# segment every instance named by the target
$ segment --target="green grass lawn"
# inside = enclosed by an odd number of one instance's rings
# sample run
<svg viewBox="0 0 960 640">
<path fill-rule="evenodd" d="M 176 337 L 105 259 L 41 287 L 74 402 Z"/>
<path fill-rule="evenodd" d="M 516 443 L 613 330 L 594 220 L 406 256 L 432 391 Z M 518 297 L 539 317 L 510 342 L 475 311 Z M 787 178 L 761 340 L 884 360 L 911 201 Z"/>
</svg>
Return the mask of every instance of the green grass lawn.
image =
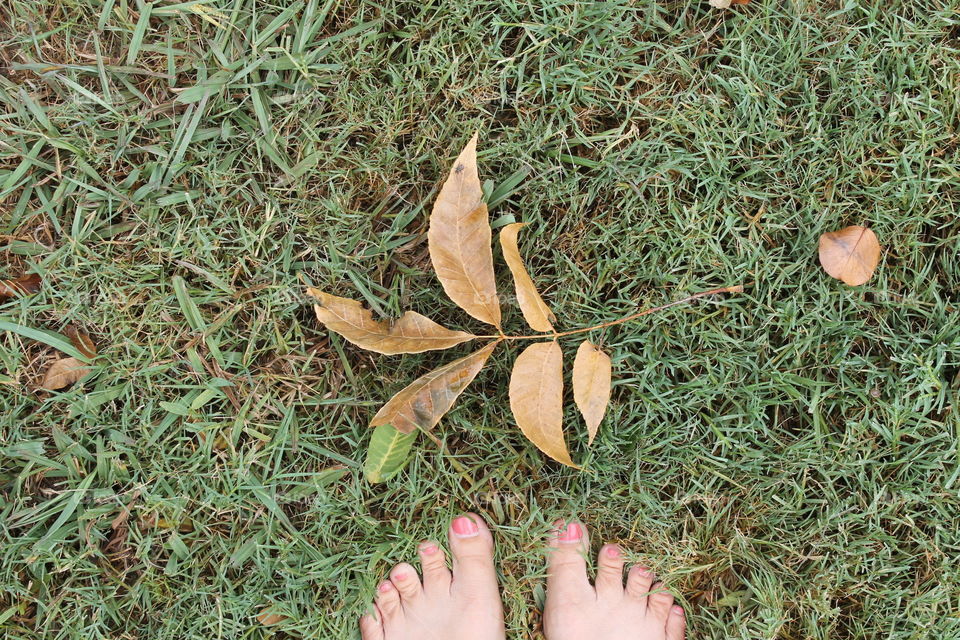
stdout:
<svg viewBox="0 0 960 640">
<path fill-rule="evenodd" d="M 515 638 L 531 638 L 543 594 L 542 536 L 555 517 L 577 515 L 593 526 L 595 544 L 615 539 L 664 576 L 689 612 L 691 639 L 960 638 L 960 419 L 960 242 L 960 2 L 956 0 L 760 0 L 722 12 L 703 1 L 519 2 L 172 0 L 6 0 L 0 17 L 0 279 L 32 270 L 43 275 L 42 291 L 0 304 L 0 630 L 5 638 L 350 638 L 376 584 L 392 563 L 413 557 L 419 539 L 442 536 L 447 518 L 467 508 L 482 512 L 495 528 L 509 628 Z M 359 349 L 317 326 L 304 285 L 362 300 L 387 317 L 412 308 L 456 329 L 484 330 L 445 298 L 426 254 L 427 214 L 449 164 L 475 130 L 481 131 L 480 163 L 495 225 L 530 221 L 521 249 L 562 330 L 588 326 L 709 288 L 752 283 L 745 292 L 688 304 L 591 336 L 612 354 L 615 380 L 610 411 L 593 446 L 570 402 L 567 437 L 582 473 L 546 460 L 513 426 L 505 392 L 515 345 L 500 350 L 433 435 L 417 439 L 408 467 L 386 484 L 370 485 L 361 470 L 375 409 L 416 376 L 471 349 L 384 358 Z M 818 236 L 849 224 L 869 224 L 885 246 L 881 266 L 869 284 L 853 289 L 827 277 L 816 262 Z M 50 345 L 72 324 L 92 334 L 100 350 L 92 377 L 60 394 L 37 390 L 44 371 L 60 353 Z M 504 328 L 523 332 L 519 310 L 508 305 Z M 265 607 L 285 618 L 270 627 L 256 621 Z M 501 291 L 512 287 L 497 249 Z M 568 368 L 577 342 L 564 344 Z"/>
</svg>

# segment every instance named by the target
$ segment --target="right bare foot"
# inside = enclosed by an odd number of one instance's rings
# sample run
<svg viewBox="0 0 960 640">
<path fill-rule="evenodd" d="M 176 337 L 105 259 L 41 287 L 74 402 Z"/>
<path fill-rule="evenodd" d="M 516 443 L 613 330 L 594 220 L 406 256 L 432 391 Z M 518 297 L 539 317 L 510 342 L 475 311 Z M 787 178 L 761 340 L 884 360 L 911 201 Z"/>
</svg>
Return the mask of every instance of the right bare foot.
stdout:
<svg viewBox="0 0 960 640">
<path fill-rule="evenodd" d="M 600 549 L 595 585 L 591 585 L 587 572 L 585 556 L 589 548 L 587 530 L 581 523 L 557 521 L 555 533 L 551 539 L 547 583 L 547 595 L 544 613 L 544 630 L 547 640 L 683 640 L 686 626 L 683 608 L 674 605 L 674 598 L 646 567 L 634 566 L 629 570 L 625 587 L 623 577 L 624 560 L 622 551 L 617 545 L 608 544 Z"/>
</svg>

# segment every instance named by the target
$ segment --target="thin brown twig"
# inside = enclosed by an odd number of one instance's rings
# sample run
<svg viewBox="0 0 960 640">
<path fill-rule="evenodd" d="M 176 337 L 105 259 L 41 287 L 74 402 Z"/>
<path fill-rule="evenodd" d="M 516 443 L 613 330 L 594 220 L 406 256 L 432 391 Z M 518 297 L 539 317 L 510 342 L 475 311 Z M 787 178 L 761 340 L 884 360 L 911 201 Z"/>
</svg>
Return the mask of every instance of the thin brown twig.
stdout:
<svg viewBox="0 0 960 640">
<path fill-rule="evenodd" d="M 734 285 L 714 289 L 693 294 L 684 298 L 655 307 L 649 308 L 622 318 L 588 327 L 561 332 L 513 336 L 500 334 L 477 336 L 482 339 L 513 340 L 551 339 L 588 332 L 593 330 L 606 328 L 618 325 L 682 304 L 687 303 L 699 298 L 724 293 L 739 293 L 744 291 L 744 285 Z"/>
</svg>

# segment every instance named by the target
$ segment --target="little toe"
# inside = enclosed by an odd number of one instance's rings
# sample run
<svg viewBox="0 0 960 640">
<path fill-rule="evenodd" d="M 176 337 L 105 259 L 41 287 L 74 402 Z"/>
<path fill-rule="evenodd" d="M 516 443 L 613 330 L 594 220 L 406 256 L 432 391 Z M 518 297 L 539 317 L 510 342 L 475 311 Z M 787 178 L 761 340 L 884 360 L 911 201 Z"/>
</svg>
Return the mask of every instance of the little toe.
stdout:
<svg viewBox="0 0 960 640">
<path fill-rule="evenodd" d="M 489 589 L 497 593 L 496 576 L 493 560 L 493 542 L 491 533 L 483 520 L 475 514 L 469 513 L 457 517 L 452 521 L 449 531 L 449 540 L 452 558 L 453 572 L 453 589 L 459 585 Z"/>
<path fill-rule="evenodd" d="M 384 640 L 384 632 L 382 624 L 376 616 L 372 614 L 366 614 L 360 618 L 361 640 Z"/>
<path fill-rule="evenodd" d="M 425 593 L 449 593 L 451 581 L 451 573 L 447 566 L 444 552 L 437 543 L 430 541 L 424 541 L 419 546 L 419 553 L 423 578 L 423 586 Z"/>
<path fill-rule="evenodd" d="M 667 620 L 665 630 L 666 640 L 684 640 L 686 625 L 685 613 L 682 607 L 675 605 L 671 609 L 670 614 Z"/>
<path fill-rule="evenodd" d="M 623 553 L 617 544 L 608 544 L 600 549 L 597 561 L 597 573 L 595 583 L 597 594 L 600 598 L 611 599 L 619 599 L 623 594 L 623 570 L 624 564 Z"/>
<path fill-rule="evenodd" d="M 390 581 L 400 595 L 401 604 L 405 605 L 411 603 L 423 595 L 423 587 L 416 571 L 409 563 L 400 563 L 393 568 L 390 573 Z"/>
<path fill-rule="evenodd" d="M 578 522 L 556 521 L 554 533 L 549 542 L 547 585 L 547 593 L 564 602 L 575 601 L 591 596 L 593 591 L 587 575 L 585 554 L 588 548 L 588 537 L 586 527 Z"/>
<path fill-rule="evenodd" d="M 390 580 L 386 580 L 379 585 L 375 602 L 381 622 L 385 629 L 392 624 L 397 622 L 402 616 L 402 611 L 400 594 Z"/>
<path fill-rule="evenodd" d="M 669 617 L 674 600 L 673 595 L 666 588 L 662 582 L 658 582 L 652 585 L 650 595 L 648 596 L 647 615 L 652 615 L 665 624 Z"/>
<path fill-rule="evenodd" d="M 654 575 L 649 568 L 641 566 L 632 566 L 628 574 L 626 586 L 626 595 L 639 603 L 644 610 L 646 609 L 648 597 L 653 583 Z"/>
</svg>

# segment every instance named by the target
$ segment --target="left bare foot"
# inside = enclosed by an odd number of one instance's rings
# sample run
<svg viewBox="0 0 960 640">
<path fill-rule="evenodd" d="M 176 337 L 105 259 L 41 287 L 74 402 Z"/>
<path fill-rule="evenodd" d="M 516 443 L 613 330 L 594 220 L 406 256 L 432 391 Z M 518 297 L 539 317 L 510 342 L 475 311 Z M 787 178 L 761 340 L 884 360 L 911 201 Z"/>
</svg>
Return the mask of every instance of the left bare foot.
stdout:
<svg viewBox="0 0 960 640">
<path fill-rule="evenodd" d="M 362 640 L 505 640 L 502 606 L 493 561 L 493 541 L 489 529 L 477 514 L 465 514 L 454 519 L 448 531 L 449 544 L 452 555 L 452 571 L 448 569 L 442 549 L 434 542 L 421 542 L 419 553 L 423 576 L 422 582 L 415 568 L 405 562 L 392 568 L 388 579 L 379 585 L 375 603 L 376 613 L 360 618 Z"/>
</svg>

